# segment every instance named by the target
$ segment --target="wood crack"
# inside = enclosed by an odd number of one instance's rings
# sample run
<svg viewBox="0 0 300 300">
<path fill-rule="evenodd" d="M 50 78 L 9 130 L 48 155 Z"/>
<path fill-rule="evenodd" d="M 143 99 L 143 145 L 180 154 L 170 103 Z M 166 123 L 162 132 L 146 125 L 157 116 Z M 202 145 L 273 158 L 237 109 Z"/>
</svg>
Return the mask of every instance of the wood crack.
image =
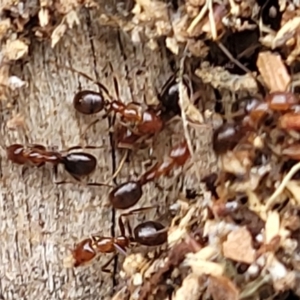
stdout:
<svg viewBox="0 0 300 300">
<path fill-rule="evenodd" d="M 86 16 L 86 20 L 87 22 L 89 39 L 91 47 L 93 57 L 94 67 L 93 65 L 94 74 L 96 78 L 97 81 L 100 81 L 99 74 L 97 70 L 97 57 L 95 52 L 95 48 L 93 40 L 93 31 L 91 25 L 91 18 L 90 13 L 91 12 L 87 11 Z M 113 136 L 113 135 L 110 131 L 109 133 L 109 137 L 111 152 L 112 170 L 112 174 L 114 174 L 116 170 L 116 153 L 114 145 Z M 112 282 L 113 287 L 112 292 L 112 296 L 117 285 L 117 278 L 118 256 L 115 256 L 113 265 Z M 116 212 L 114 208 L 112 206 L 111 213 L 111 236 L 115 237 L 116 233 L 115 234 L 116 222 Z M 114 119 L 110 117 L 107 118 L 108 126 L 110 128 L 112 127 L 114 123 Z M 114 184 L 118 184 L 117 183 L 116 179 L 113 180 Z M 100 89 L 100 87 L 97 88 Z"/>
</svg>

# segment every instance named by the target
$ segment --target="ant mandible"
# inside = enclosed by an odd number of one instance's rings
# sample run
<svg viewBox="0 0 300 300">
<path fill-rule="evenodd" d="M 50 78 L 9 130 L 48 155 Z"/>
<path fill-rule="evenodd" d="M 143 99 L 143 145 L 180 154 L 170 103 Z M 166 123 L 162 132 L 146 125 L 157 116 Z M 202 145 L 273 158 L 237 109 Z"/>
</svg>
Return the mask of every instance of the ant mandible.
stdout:
<svg viewBox="0 0 300 300">
<path fill-rule="evenodd" d="M 86 176 L 90 174 L 95 170 L 97 163 L 96 158 L 92 155 L 88 153 L 82 152 L 78 152 L 63 154 L 62 152 L 54 151 L 48 151 L 45 146 L 36 144 L 27 147 L 21 144 L 12 144 L 6 148 L 7 158 L 14 163 L 20 165 L 29 164 L 33 165 L 37 167 L 41 167 L 47 163 L 50 163 L 54 165 L 56 171 L 59 164 L 63 165 L 65 170 L 75 179 L 79 181 L 81 177 Z M 81 147 L 72 147 L 67 150 L 75 149 Z M 86 148 L 97 148 L 95 147 L 89 146 Z"/>
<path fill-rule="evenodd" d="M 148 221 L 141 223 L 135 227 L 133 233 L 129 224 L 128 225 L 128 236 L 126 236 L 124 223 L 122 219 L 130 215 L 135 214 L 141 211 L 151 209 L 154 207 L 146 207 L 142 208 L 139 208 L 120 215 L 118 220 L 120 231 L 120 235 L 116 237 L 105 237 L 97 235 L 93 235 L 90 237 L 83 240 L 77 244 L 71 252 L 72 256 L 72 266 L 77 267 L 85 265 L 90 262 L 102 253 L 103 254 L 120 252 L 126 256 L 126 250 L 130 245 L 133 242 L 146 246 L 158 246 L 164 244 L 167 240 L 167 228 L 160 223 L 155 221 Z M 107 272 L 106 268 L 113 259 L 114 255 L 101 269 L 102 271 Z"/>
</svg>

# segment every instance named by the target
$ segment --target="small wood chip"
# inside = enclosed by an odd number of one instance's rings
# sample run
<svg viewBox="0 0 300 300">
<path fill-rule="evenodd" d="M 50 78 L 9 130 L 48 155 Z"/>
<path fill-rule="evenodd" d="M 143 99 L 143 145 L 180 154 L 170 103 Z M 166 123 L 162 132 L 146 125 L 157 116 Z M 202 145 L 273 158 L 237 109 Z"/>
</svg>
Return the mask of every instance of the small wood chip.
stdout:
<svg viewBox="0 0 300 300">
<path fill-rule="evenodd" d="M 174 297 L 173 300 L 185 300 L 188 294 L 189 300 L 198 300 L 201 293 L 201 289 L 203 288 L 199 283 L 199 276 L 195 274 L 191 273 L 183 280 L 182 285 L 176 292 Z"/>
<path fill-rule="evenodd" d="M 265 243 L 269 244 L 273 238 L 279 234 L 280 226 L 280 219 L 279 215 L 277 211 L 270 211 L 268 214 L 267 220 L 265 226 Z"/>
<path fill-rule="evenodd" d="M 61 23 L 53 32 L 51 36 L 51 47 L 54 48 L 55 46 L 59 41 L 65 33 L 67 29 L 67 25 L 63 23 Z"/>
<path fill-rule="evenodd" d="M 259 53 L 257 62 L 257 66 L 261 74 L 264 81 L 269 88 L 270 92 L 281 91 L 286 91 L 291 81 L 291 78 L 287 71 L 287 70 L 280 56 L 269 51 Z"/>
<path fill-rule="evenodd" d="M 232 281 L 228 278 L 224 276 L 210 276 L 208 283 L 208 291 L 211 295 L 214 300 L 228 300 L 226 299 L 234 300 L 238 300 L 239 298 L 239 292 L 237 288 Z"/>
<path fill-rule="evenodd" d="M 223 253 L 225 257 L 231 259 L 235 261 L 242 262 L 249 264 L 253 263 L 255 260 L 255 251 L 252 246 L 252 239 L 251 235 L 247 229 L 246 227 L 242 227 L 238 229 L 233 231 L 228 235 L 227 240 L 227 241 L 223 243 Z"/>
<path fill-rule="evenodd" d="M 9 60 L 17 60 L 25 56 L 28 52 L 28 45 L 23 42 L 24 41 L 19 40 L 15 40 L 13 41 L 8 41 L 5 46 L 4 51 L 4 56 Z"/>
</svg>

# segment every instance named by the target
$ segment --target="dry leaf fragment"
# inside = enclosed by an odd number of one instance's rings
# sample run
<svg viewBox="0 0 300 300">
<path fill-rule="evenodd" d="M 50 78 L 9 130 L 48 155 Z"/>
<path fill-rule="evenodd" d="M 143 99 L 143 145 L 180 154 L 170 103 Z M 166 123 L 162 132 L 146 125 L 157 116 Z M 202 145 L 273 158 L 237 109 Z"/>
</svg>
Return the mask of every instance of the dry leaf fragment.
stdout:
<svg viewBox="0 0 300 300">
<path fill-rule="evenodd" d="M 9 60 L 17 60 L 21 58 L 27 54 L 28 52 L 28 45 L 23 42 L 24 41 L 19 40 L 16 40 L 12 41 L 7 41 L 7 42 L 4 49 L 4 56 Z"/>
<path fill-rule="evenodd" d="M 11 22 L 9 18 L 5 19 L 0 21 L 0 40 L 7 34 L 9 29 L 11 26 Z"/>
<path fill-rule="evenodd" d="M 279 215 L 277 211 L 270 211 L 268 214 L 267 220 L 265 226 L 265 243 L 268 244 L 270 243 L 273 238 L 279 234 L 280 226 L 280 219 Z"/>
<path fill-rule="evenodd" d="M 194 274 L 196 274 L 199 276 L 206 274 L 207 275 L 220 276 L 224 274 L 224 266 L 218 263 L 202 260 L 197 260 L 192 263 L 192 260 L 190 266 Z"/>
<path fill-rule="evenodd" d="M 248 150 L 240 150 L 238 151 L 229 151 L 223 155 L 222 154 L 221 159 L 223 170 L 229 173 L 234 174 L 238 176 L 242 176 L 248 173 L 249 172 L 252 165 L 251 154 Z"/>
<path fill-rule="evenodd" d="M 201 65 L 201 68 L 197 69 L 195 73 L 198 77 L 202 79 L 203 82 L 211 84 L 214 88 L 219 89 L 225 88 L 235 92 L 243 90 L 247 90 L 249 92 L 255 93 L 258 91 L 257 82 L 251 74 L 239 75 L 232 74 L 223 68 L 221 67 L 212 67 L 208 66 L 206 62 Z"/>
<path fill-rule="evenodd" d="M 228 278 L 224 276 L 210 276 L 209 280 L 208 281 L 208 291 L 211 295 L 213 299 L 214 300 L 238 300 L 239 298 L 239 291 L 233 282 Z"/>
<path fill-rule="evenodd" d="M 64 34 L 66 32 L 67 28 L 66 24 L 62 23 L 52 32 L 51 39 L 51 47 L 54 48 L 55 46 L 59 41 Z"/>
<path fill-rule="evenodd" d="M 270 253 L 267 259 L 267 262 L 266 267 L 272 277 L 273 283 L 275 290 L 280 291 L 288 290 L 293 288 L 295 284 L 295 273 L 288 270 L 287 269 L 276 257 L 273 253 Z"/>
<path fill-rule="evenodd" d="M 201 290 L 205 287 L 202 287 L 199 283 L 199 276 L 193 273 L 191 273 L 184 279 L 181 286 L 176 292 L 174 297 L 172 298 L 175 300 L 185 300 L 188 294 L 189 300 L 198 300 L 201 293 Z"/>
<path fill-rule="evenodd" d="M 50 18 L 48 9 L 44 8 L 41 8 L 38 14 L 39 22 L 41 27 L 44 27 L 48 25 L 49 23 Z"/>
<path fill-rule="evenodd" d="M 204 122 L 203 116 L 202 115 L 198 109 L 192 104 L 188 96 L 187 89 L 184 85 L 182 88 L 183 90 L 183 94 L 182 101 L 179 102 L 179 104 L 181 108 L 184 112 L 188 121 L 189 121 L 195 124 L 203 124 Z"/>
<path fill-rule="evenodd" d="M 72 29 L 74 25 L 80 25 L 80 20 L 79 20 L 77 12 L 73 10 L 71 10 L 66 16 L 66 23 L 67 23 L 69 28 Z"/>
<path fill-rule="evenodd" d="M 223 253 L 225 257 L 233 260 L 239 262 L 243 262 L 249 264 L 253 263 L 255 260 L 255 251 L 252 246 L 252 238 L 250 233 L 245 226 L 240 228 L 235 230 L 228 234 L 227 240 L 223 244 Z"/>
<path fill-rule="evenodd" d="M 170 51 L 176 55 L 178 55 L 179 51 L 179 46 L 177 41 L 175 37 L 167 37 L 166 40 L 166 46 Z"/>
<path fill-rule="evenodd" d="M 202 26 L 202 31 L 208 33 L 215 39 L 218 32 L 223 29 L 223 25 L 222 21 L 223 17 L 225 17 L 228 12 L 224 4 L 214 4 L 213 7 L 212 11 L 208 13 L 211 14 L 210 18 L 207 18 Z"/>
<path fill-rule="evenodd" d="M 288 40 L 293 37 L 297 29 L 298 30 L 300 26 L 300 17 L 298 16 L 297 16 L 285 23 L 277 33 L 275 37 L 272 42 L 272 49 L 285 45 Z"/>
<path fill-rule="evenodd" d="M 281 91 L 286 91 L 291 81 L 291 78 L 287 71 L 287 70 L 282 60 L 280 55 L 274 54 L 269 51 L 259 53 L 257 62 L 257 66 L 262 76 L 264 81 L 269 88 L 270 92 Z"/>
<path fill-rule="evenodd" d="M 287 183 L 286 187 L 291 193 L 297 205 L 300 205 L 300 186 L 299 181 L 295 180 L 291 180 Z"/>
<path fill-rule="evenodd" d="M 26 82 L 22 80 L 18 77 L 13 75 L 8 78 L 8 86 L 13 90 L 15 90 L 24 86 L 25 84 L 26 86 Z"/>
</svg>

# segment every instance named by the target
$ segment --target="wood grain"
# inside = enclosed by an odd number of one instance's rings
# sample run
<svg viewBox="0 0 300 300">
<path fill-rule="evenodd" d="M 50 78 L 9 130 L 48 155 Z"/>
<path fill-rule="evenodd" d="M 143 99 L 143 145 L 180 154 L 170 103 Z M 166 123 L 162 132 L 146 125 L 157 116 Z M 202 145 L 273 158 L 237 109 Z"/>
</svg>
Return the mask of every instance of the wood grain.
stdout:
<svg viewBox="0 0 300 300">
<path fill-rule="evenodd" d="M 87 132 L 89 137 L 84 141 L 80 141 L 80 135 L 88 124 L 98 116 L 84 116 L 76 114 L 72 105 L 72 98 L 80 83 L 83 89 L 96 89 L 97 87 L 78 75 L 48 62 L 51 60 L 63 65 L 69 65 L 101 81 L 115 94 L 113 86 L 113 76 L 117 78 L 121 101 L 150 101 L 155 93 L 154 87 L 160 88 L 171 72 L 165 51 L 153 51 L 141 45 L 133 45 L 127 35 L 115 29 L 99 26 L 94 15 L 84 12 L 81 16 L 81 26 L 71 31 L 52 50 L 49 43 L 36 42 L 32 44 L 28 62 L 21 65 L 17 63 L 12 72 L 28 83 L 28 87 L 21 91 L 12 109 L 2 114 L 1 128 L 2 146 L 12 143 L 40 143 L 62 149 L 81 143 L 92 145 L 103 145 L 102 149 L 90 150 L 98 159 L 97 171 L 87 180 L 101 182 L 110 179 L 123 154 L 114 151 L 109 138 L 107 121 L 103 120 Z M 0 293 L 4 299 L 110 299 L 117 274 L 103 274 L 99 268 L 110 256 L 104 256 L 90 266 L 75 270 L 63 268 L 63 260 L 75 242 L 92 233 L 100 233 L 107 236 L 118 232 L 112 208 L 107 203 L 108 188 L 93 188 L 82 185 L 71 185 L 55 186 L 51 168 L 31 169 L 13 165 L 5 160 L 5 152 L 1 150 L 2 162 L 1 167 L 2 177 L 0 183 L 1 188 L 0 201 L 0 257 L 1 261 L 0 276 Z M 151 184 L 145 188 L 145 194 L 138 206 L 154 203 L 160 203 L 162 213 L 166 206 L 175 201 L 180 185 L 178 180 L 167 179 L 158 181 L 160 186 L 173 185 L 168 191 L 156 189 Z M 147 151 L 140 151 L 124 167 L 118 177 L 118 182 L 122 182 L 139 174 L 148 155 Z M 172 144 L 170 132 L 167 132 L 154 143 L 154 156 L 161 159 Z M 5 125 L 14 113 L 21 113 L 25 118 L 28 131 L 9 131 Z M 203 137 L 197 148 L 202 147 L 200 153 L 205 157 L 210 134 L 201 130 L 196 133 Z M 197 167 L 205 166 L 204 170 L 208 171 L 211 153 Z M 59 179 L 69 179 L 68 175 L 60 169 Z M 193 180 L 189 179 L 189 185 L 193 187 Z M 183 137 L 181 133 L 175 140 Z M 155 217 L 151 212 L 149 218 Z M 175 125 L 172 130 L 177 130 Z"/>
</svg>

